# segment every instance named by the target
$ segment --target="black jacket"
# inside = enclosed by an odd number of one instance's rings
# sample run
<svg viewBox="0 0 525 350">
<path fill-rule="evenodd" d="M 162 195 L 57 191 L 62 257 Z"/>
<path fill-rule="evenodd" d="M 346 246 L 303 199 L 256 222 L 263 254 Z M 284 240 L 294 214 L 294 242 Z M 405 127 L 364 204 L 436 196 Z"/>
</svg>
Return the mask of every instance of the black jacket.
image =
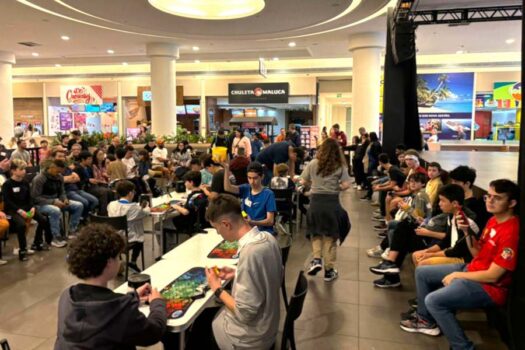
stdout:
<svg viewBox="0 0 525 350">
<path fill-rule="evenodd" d="M 124 295 L 115 293 L 109 289 L 82 284 L 78 284 L 67 289 L 63 292 L 59 300 L 58 313 L 58 327 L 57 338 L 54 350 L 77 350 L 86 349 L 109 350 L 126 350 L 135 349 L 135 346 L 149 346 L 157 343 L 165 332 L 167 321 L 165 300 L 160 299 L 154 300 L 150 305 L 150 312 L 148 318 L 139 311 L 139 300 L 137 295 L 134 291 Z"/>
</svg>

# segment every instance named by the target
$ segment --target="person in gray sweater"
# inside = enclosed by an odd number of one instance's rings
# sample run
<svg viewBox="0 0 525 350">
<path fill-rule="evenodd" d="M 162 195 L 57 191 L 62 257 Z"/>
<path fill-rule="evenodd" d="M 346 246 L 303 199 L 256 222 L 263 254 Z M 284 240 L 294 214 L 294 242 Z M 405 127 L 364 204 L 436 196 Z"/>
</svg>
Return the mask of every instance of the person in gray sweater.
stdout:
<svg viewBox="0 0 525 350">
<path fill-rule="evenodd" d="M 216 295 L 224 304 L 212 323 L 212 328 L 216 343 L 220 349 L 270 349 L 275 342 L 278 329 L 280 314 L 280 300 L 279 292 L 282 276 L 282 264 L 280 249 L 276 239 L 270 234 L 266 232 L 260 232 L 257 227 L 251 227 L 241 214 L 241 209 L 238 199 L 230 195 L 222 194 L 211 202 L 207 211 L 207 219 L 224 239 L 228 241 L 239 241 L 239 259 L 236 270 L 230 267 L 214 268 L 207 268 L 206 273 L 209 285 Z M 221 280 L 233 280 L 232 293 L 223 290 Z"/>
<path fill-rule="evenodd" d="M 159 342 L 166 329 L 167 321 L 165 301 L 157 290 L 146 284 L 124 295 L 115 293 L 108 288 L 108 282 L 117 276 L 120 264 L 119 255 L 124 251 L 125 243 L 122 237 L 113 229 L 106 225 L 93 224 L 83 228 L 76 239 L 70 244 L 67 260 L 69 271 L 83 281 L 67 289 L 60 295 L 58 310 L 58 330 L 54 350 L 77 350 L 86 349 L 109 350 L 127 350 L 136 349 L 136 346 L 149 346 Z M 149 301 L 150 312 L 148 317 L 138 310 L 141 301 Z"/>
</svg>

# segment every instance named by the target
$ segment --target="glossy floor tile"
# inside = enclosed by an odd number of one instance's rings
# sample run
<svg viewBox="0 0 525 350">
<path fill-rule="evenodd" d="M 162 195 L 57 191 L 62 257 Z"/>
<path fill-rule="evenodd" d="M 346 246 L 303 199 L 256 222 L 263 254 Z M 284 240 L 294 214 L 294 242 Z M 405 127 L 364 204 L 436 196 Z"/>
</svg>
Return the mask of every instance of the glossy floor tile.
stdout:
<svg viewBox="0 0 525 350">
<path fill-rule="evenodd" d="M 379 240 L 372 228 L 374 223 L 370 219 L 374 207 L 358 200 L 359 193 L 349 189 L 342 197 L 343 204 L 349 213 L 352 223 L 352 232 L 338 249 L 338 263 L 339 279 L 331 283 L 324 282 L 322 270 L 316 277 L 309 277 L 309 289 L 301 317 L 295 322 L 295 333 L 297 348 L 303 350 L 328 350 L 332 349 L 353 350 L 447 350 L 449 345 L 444 337 L 435 338 L 403 332 L 399 327 L 399 314 L 408 308 L 407 300 L 415 295 L 412 266 L 407 262 L 401 275 L 403 286 L 395 290 L 383 290 L 374 287 L 371 282 L 379 277 L 369 272 L 369 267 L 379 262 L 366 256 L 366 249 L 378 244 Z M 9 263 L 0 268 L 0 338 L 7 338 L 13 350 L 48 350 L 53 348 L 56 331 L 58 297 L 64 288 L 77 281 L 68 273 L 65 262 L 66 251 L 59 249 L 38 253 L 30 257 L 29 261 L 21 263 L 11 253 L 17 237 L 11 236 L 4 253 Z M 495 331 L 487 328 L 484 314 L 479 312 L 460 313 L 459 318 L 467 329 L 467 333 L 480 349 L 504 349 Z M 296 234 L 286 268 L 286 282 L 288 297 L 292 293 L 299 271 L 304 270 L 311 258 L 310 242 L 303 237 L 304 223 L 301 232 Z M 146 238 L 146 265 L 153 263 L 152 238 L 149 234 Z M 281 330 L 284 322 L 284 307 L 281 303 L 282 315 Z M 160 350 L 162 346 L 158 344 L 147 349 Z M 113 281 L 112 286 L 118 286 L 123 280 Z M 279 339 L 277 349 L 281 348 Z M 147 219 L 146 226 L 151 224 Z"/>
</svg>

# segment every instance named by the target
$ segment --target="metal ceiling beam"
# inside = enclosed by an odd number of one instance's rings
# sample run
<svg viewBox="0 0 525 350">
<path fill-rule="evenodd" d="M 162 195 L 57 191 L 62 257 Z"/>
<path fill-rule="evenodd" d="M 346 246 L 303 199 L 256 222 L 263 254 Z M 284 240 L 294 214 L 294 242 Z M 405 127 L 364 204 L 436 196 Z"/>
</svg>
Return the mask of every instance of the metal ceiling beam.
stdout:
<svg viewBox="0 0 525 350">
<path fill-rule="evenodd" d="M 522 20 L 523 16 L 523 8 L 520 4 L 515 6 L 501 6 L 477 8 L 445 9 L 432 10 L 410 11 L 409 17 L 416 26 L 421 25 L 446 24 L 455 24 L 460 25 L 478 22 L 507 21 L 512 20 Z"/>
</svg>

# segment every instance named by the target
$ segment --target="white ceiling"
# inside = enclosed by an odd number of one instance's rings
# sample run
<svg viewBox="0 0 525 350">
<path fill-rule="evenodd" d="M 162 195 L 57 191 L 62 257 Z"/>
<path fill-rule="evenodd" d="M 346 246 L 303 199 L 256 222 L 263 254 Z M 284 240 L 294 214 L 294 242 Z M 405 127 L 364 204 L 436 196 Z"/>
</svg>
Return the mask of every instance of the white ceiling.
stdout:
<svg viewBox="0 0 525 350">
<path fill-rule="evenodd" d="M 146 62 L 145 45 L 149 42 L 173 42 L 180 46 L 180 60 L 191 61 L 197 59 L 204 61 L 253 60 L 259 57 L 300 58 L 337 58 L 352 57 L 347 48 L 348 38 L 355 33 L 371 31 L 385 32 L 386 18 L 382 16 L 358 25 L 349 26 L 380 11 L 388 4 L 390 0 L 353 0 L 360 4 L 351 12 L 343 16 L 336 17 L 352 5 L 352 0 L 266 0 L 266 8 L 255 16 L 242 19 L 226 21 L 207 21 L 188 19 L 170 15 L 156 10 L 144 0 L 1 0 L 0 22 L 3 30 L 0 39 L 0 49 L 16 53 L 18 66 L 35 66 L 59 64 L 66 65 L 97 64 L 127 62 Z M 420 54 L 452 53 L 461 50 L 472 52 L 515 52 L 520 50 L 521 25 L 519 21 L 476 24 L 460 27 L 436 26 L 420 26 L 417 31 L 417 43 Z M 418 9 L 440 7 L 488 6 L 500 4 L 514 4 L 518 1 L 458 0 L 420 0 Z M 36 42 L 42 46 L 30 48 L 16 44 L 23 41 Z M 516 38 L 515 43 L 510 45 L 505 43 L 506 38 Z M 60 35 L 71 36 L 70 42 L 61 40 Z M 288 41 L 295 41 L 298 45 L 294 48 L 288 47 Z M 198 53 L 191 50 L 192 46 L 200 46 Z M 106 54 L 107 49 L 115 50 L 115 55 Z M 31 52 L 38 52 L 40 57 L 32 57 Z"/>
</svg>

